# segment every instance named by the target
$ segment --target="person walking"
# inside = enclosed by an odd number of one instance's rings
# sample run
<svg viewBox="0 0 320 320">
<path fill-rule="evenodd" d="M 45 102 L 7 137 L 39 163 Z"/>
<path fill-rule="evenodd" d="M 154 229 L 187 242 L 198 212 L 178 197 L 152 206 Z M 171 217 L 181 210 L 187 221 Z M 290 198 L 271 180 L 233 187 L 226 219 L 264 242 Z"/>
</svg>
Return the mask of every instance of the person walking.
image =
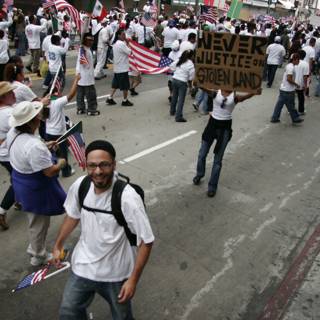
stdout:
<svg viewBox="0 0 320 320">
<path fill-rule="evenodd" d="M 195 69 L 194 64 L 192 60 L 194 53 L 191 49 L 186 51 L 184 51 L 177 62 L 173 62 L 172 67 L 175 70 L 172 79 L 172 95 L 170 109 L 170 115 L 175 117 L 175 122 L 188 122 L 183 116 L 183 111 L 184 103 L 188 87 L 190 87 L 195 74 Z"/>
<path fill-rule="evenodd" d="M 296 73 L 294 67 L 298 65 L 300 59 L 298 53 L 294 53 L 291 57 L 290 61 L 287 65 L 284 72 L 282 81 L 280 86 L 279 95 L 277 102 L 275 106 L 273 114 L 271 118 L 271 123 L 280 123 L 280 117 L 283 106 L 286 105 L 287 108 L 293 123 L 299 123 L 303 122 L 303 119 L 299 117 L 299 115 L 295 107 L 295 90 L 300 88 L 299 84 L 295 80 Z"/>
<path fill-rule="evenodd" d="M 36 26 L 37 20 L 36 16 L 32 15 L 29 18 L 29 20 L 30 24 L 26 26 L 25 31 L 31 55 L 30 54 L 30 59 L 27 65 L 26 64 L 26 69 L 27 69 L 31 72 L 37 73 L 40 77 L 39 65 L 40 61 L 41 49 L 40 33 L 46 29 L 46 24 L 40 25 L 41 26 L 37 25 Z"/>
<path fill-rule="evenodd" d="M 131 50 L 128 45 L 129 43 L 128 39 L 126 38 L 126 34 L 124 30 L 120 29 L 116 33 L 115 41 L 113 47 L 113 66 L 114 76 L 112 82 L 112 91 L 106 101 L 107 105 L 115 105 L 116 103 L 113 98 L 114 95 L 117 89 L 123 92 L 123 100 L 121 105 L 127 107 L 133 106 L 133 103 L 127 99 L 128 95 L 128 91 L 130 88 L 129 73 L 129 55 L 131 54 Z"/>
<path fill-rule="evenodd" d="M 93 57 L 92 53 L 90 49 L 92 46 L 94 39 L 90 33 L 86 33 L 83 37 L 82 47 L 80 48 L 77 60 L 76 71 L 77 74 L 80 74 L 80 81 L 78 82 L 77 95 L 76 99 L 77 103 L 77 114 L 82 114 L 86 113 L 91 116 L 99 115 L 101 113 L 97 109 L 97 98 L 95 86 L 94 73 L 94 68 Z M 87 101 L 87 112 L 86 110 L 85 97 Z"/>
<path fill-rule="evenodd" d="M 277 69 L 282 63 L 284 58 L 286 54 L 286 51 L 284 47 L 281 43 L 281 39 L 280 35 L 275 37 L 275 42 L 269 45 L 266 50 L 267 60 L 267 88 L 271 88 L 272 85 L 274 80 Z"/>
<path fill-rule="evenodd" d="M 216 92 L 210 92 L 211 95 L 208 100 L 209 104 L 208 111 L 209 109 L 209 120 L 205 129 L 202 135 L 202 140 L 197 162 L 196 175 L 193 179 L 193 184 L 198 186 L 205 175 L 206 165 L 206 158 L 214 141 L 216 140 L 216 144 L 214 150 L 214 158 L 210 178 L 209 177 L 207 196 L 213 198 L 216 194 L 222 166 L 222 162 L 225 150 L 232 136 L 232 113 L 236 105 L 254 96 L 256 94 L 251 93 L 243 95 L 237 95 L 234 91 L 219 90 Z M 261 89 L 256 93 L 261 95 Z"/>
<path fill-rule="evenodd" d="M 33 266 L 38 266 L 48 261 L 51 257 L 46 250 L 46 239 L 48 230 L 50 223 L 50 216 L 64 214 L 63 204 L 67 196 L 58 181 L 57 176 L 66 163 L 65 159 L 58 159 L 56 164 L 53 162 L 51 154 L 48 148 L 53 147 L 55 143 L 51 142 L 46 144 L 40 140 L 36 133 L 40 125 L 41 118 L 43 118 L 43 102 L 33 102 L 22 102 L 18 104 L 13 108 L 9 121 L 11 128 L 7 135 L 7 147 L 9 151 L 10 161 L 12 168 L 12 183 L 16 200 L 22 205 L 22 210 L 26 212 L 28 216 L 29 245 L 27 251 L 31 255 L 30 264 Z"/>
<path fill-rule="evenodd" d="M 103 140 L 95 140 L 88 145 L 85 152 L 88 176 L 77 179 L 69 189 L 65 205 L 67 214 L 60 228 L 53 252 L 54 261 L 58 264 L 64 242 L 80 222 L 81 228 L 81 234 L 72 256 L 72 271 L 66 284 L 60 308 L 60 320 L 73 320 L 88 319 L 86 311 L 96 292 L 109 303 L 113 320 L 133 320 L 131 308 L 131 300 L 134 295 L 137 284 L 150 254 L 154 240 L 154 236 L 141 198 L 132 186 L 126 184 L 121 194 L 118 193 L 119 179 L 116 169 L 116 152 L 111 143 Z M 115 217 L 112 197 L 120 200 L 119 206 L 128 229 L 136 235 L 137 242 L 136 246 L 132 246 L 129 241 L 124 227 L 119 225 Z M 82 206 L 79 202 L 84 179 L 89 179 Z"/>
</svg>

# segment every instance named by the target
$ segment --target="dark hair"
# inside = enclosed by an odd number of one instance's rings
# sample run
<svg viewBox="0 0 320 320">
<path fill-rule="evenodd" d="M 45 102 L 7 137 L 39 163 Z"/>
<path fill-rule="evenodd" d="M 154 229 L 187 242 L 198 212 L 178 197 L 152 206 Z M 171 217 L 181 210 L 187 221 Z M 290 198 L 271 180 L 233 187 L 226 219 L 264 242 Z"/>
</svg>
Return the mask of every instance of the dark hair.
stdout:
<svg viewBox="0 0 320 320">
<path fill-rule="evenodd" d="M 192 34 L 191 32 L 188 36 L 188 41 L 195 39 L 196 39 L 196 34 L 192 32 Z"/>
<path fill-rule="evenodd" d="M 316 43 L 316 39 L 315 38 L 311 38 L 309 42 L 309 45 L 313 45 L 312 44 L 314 45 Z"/>
<path fill-rule="evenodd" d="M 294 60 L 300 59 L 299 53 L 294 53 L 290 56 L 290 60 L 288 61 L 292 62 Z"/>
<path fill-rule="evenodd" d="M 19 74 L 23 74 L 23 68 L 19 66 L 18 66 L 14 63 L 9 63 L 5 66 L 4 71 L 4 80 L 10 82 L 16 81 Z"/>
<path fill-rule="evenodd" d="M 27 133 L 32 134 L 32 131 L 30 125 L 29 127 L 29 123 L 30 122 L 26 123 L 20 126 L 15 127 L 15 129 L 19 131 L 21 133 Z M 34 119 L 30 120 L 31 121 Z"/>
<path fill-rule="evenodd" d="M 118 30 L 117 31 L 114 38 L 113 44 L 116 43 L 116 42 L 119 38 L 123 31 L 124 33 L 124 30 L 122 29 L 120 29 Z"/>
<path fill-rule="evenodd" d="M 29 18 L 29 22 L 31 23 L 35 22 L 36 18 L 34 15 L 30 15 Z"/>
<path fill-rule="evenodd" d="M 302 60 L 305 58 L 306 54 L 307 53 L 303 50 L 299 50 L 298 53 L 301 61 Z"/>
<path fill-rule="evenodd" d="M 59 45 L 60 44 L 60 40 L 61 40 L 59 36 L 57 35 L 52 35 L 51 38 L 51 43 L 55 45 Z"/>
<path fill-rule="evenodd" d="M 193 51 L 191 50 L 187 50 L 182 53 L 176 66 L 178 67 L 179 66 L 186 62 L 187 60 L 191 59 L 193 55 Z"/>
<path fill-rule="evenodd" d="M 8 63 L 12 63 L 17 64 L 21 62 L 23 63 L 23 61 L 21 57 L 17 55 L 13 55 L 15 56 L 11 56 L 9 59 Z"/>
<path fill-rule="evenodd" d="M 88 32 L 83 35 L 83 39 L 82 43 L 83 45 L 88 37 L 93 37 L 91 33 L 89 32 Z"/>
<path fill-rule="evenodd" d="M 110 154 L 110 155 L 113 159 L 113 161 L 116 157 L 116 152 L 113 146 L 110 142 L 103 140 L 96 140 L 92 142 L 86 147 L 85 153 L 86 159 L 88 155 L 88 154 L 93 151 L 96 150 L 102 150 Z"/>
<path fill-rule="evenodd" d="M 4 31 L 0 29 L 0 39 L 4 39 L 3 38 L 5 34 Z"/>
</svg>

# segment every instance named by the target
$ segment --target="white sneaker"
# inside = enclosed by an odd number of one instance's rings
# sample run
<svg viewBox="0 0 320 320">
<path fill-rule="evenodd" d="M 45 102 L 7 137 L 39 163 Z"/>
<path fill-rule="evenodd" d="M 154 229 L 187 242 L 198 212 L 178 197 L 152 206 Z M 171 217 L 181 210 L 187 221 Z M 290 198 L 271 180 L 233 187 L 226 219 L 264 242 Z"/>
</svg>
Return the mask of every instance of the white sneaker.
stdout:
<svg viewBox="0 0 320 320">
<path fill-rule="evenodd" d="M 30 262 L 31 265 L 34 266 L 38 266 L 43 265 L 47 263 L 49 263 L 47 262 L 53 258 L 53 257 L 51 253 L 46 253 L 46 255 L 42 257 L 39 257 L 35 256 L 31 257 Z"/>
</svg>

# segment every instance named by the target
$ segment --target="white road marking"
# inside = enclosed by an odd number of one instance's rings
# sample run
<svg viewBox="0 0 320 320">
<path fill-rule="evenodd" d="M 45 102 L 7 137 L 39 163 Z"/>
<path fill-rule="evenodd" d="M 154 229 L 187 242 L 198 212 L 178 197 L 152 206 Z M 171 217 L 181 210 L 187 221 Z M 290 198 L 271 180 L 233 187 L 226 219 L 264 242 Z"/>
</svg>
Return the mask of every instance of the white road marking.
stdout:
<svg viewBox="0 0 320 320">
<path fill-rule="evenodd" d="M 300 193 L 300 190 L 295 190 L 297 191 L 292 192 L 286 197 L 282 200 L 280 206 L 279 204 L 279 209 L 282 209 L 292 197 Z"/>
<path fill-rule="evenodd" d="M 202 298 L 209 292 L 213 289 L 215 284 L 229 269 L 233 268 L 233 261 L 231 257 L 234 250 L 233 248 L 238 246 L 245 239 L 245 235 L 241 234 L 235 238 L 231 238 L 227 240 L 224 244 L 224 251 L 223 258 L 227 258 L 227 261 L 223 268 L 217 273 L 208 281 L 206 283 L 204 287 L 197 291 L 191 299 L 189 304 L 187 305 L 184 314 L 180 318 L 181 320 L 185 320 L 189 317 L 193 310 L 199 307 L 201 303 Z"/>
<path fill-rule="evenodd" d="M 178 136 L 172 139 L 166 141 L 162 143 L 142 151 L 136 154 L 119 161 L 120 164 L 124 164 L 138 159 L 153 152 L 165 147 L 178 141 L 188 137 L 198 132 L 196 130 L 192 130 L 184 134 Z"/>
<path fill-rule="evenodd" d="M 256 240 L 260 235 L 263 230 L 268 226 L 276 221 L 276 217 L 273 216 L 273 217 L 267 220 L 260 225 L 253 234 L 250 238 L 252 240 Z"/>
<path fill-rule="evenodd" d="M 320 149 L 319 149 L 314 153 L 313 157 L 315 158 L 319 156 L 320 154 Z"/>
<path fill-rule="evenodd" d="M 259 213 L 264 213 L 270 210 L 273 205 L 273 204 L 274 203 L 271 202 L 267 203 L 264 207 L 259 210 Z"/>
<path fill-rule="evenodd" d="M 106 98 L 109 96 L 110 96 L 110 94 L 106 94 L 108 95 L 105 95 L 97 97 L 97 100 L 101 99 Z M 73 102 L 71 102 L 66 105 L 68 106 L 75 105 L 78 103 L 75 101 Z"/>
</svg>

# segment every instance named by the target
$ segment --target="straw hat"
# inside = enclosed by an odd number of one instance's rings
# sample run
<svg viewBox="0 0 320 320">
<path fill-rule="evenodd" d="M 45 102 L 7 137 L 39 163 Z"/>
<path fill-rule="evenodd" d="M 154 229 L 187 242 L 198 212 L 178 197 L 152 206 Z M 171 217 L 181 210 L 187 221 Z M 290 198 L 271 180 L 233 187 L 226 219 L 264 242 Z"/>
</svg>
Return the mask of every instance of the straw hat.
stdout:
<svg viewBox="0 0 320 320">
<path fill-rule="evenodd" d="M 16 87 L 11 85 L 10 82 L 2 81 L 0 83 L 0 96 L 2 96 L 10 92 L 11 91 L 13 91 Z"/>
<path fill-rule="evenodd" d="M 13 109 L 12 113 L 9 119 L 9 124 L 11 127 L 15 127 L 20 126 L 27 123 L 40 113 L 43 107 L 43 103 L 37 101 L 31 102 L 27 101 L 23 101 L 23 102 L 18 103 Z"/>
</svg>

